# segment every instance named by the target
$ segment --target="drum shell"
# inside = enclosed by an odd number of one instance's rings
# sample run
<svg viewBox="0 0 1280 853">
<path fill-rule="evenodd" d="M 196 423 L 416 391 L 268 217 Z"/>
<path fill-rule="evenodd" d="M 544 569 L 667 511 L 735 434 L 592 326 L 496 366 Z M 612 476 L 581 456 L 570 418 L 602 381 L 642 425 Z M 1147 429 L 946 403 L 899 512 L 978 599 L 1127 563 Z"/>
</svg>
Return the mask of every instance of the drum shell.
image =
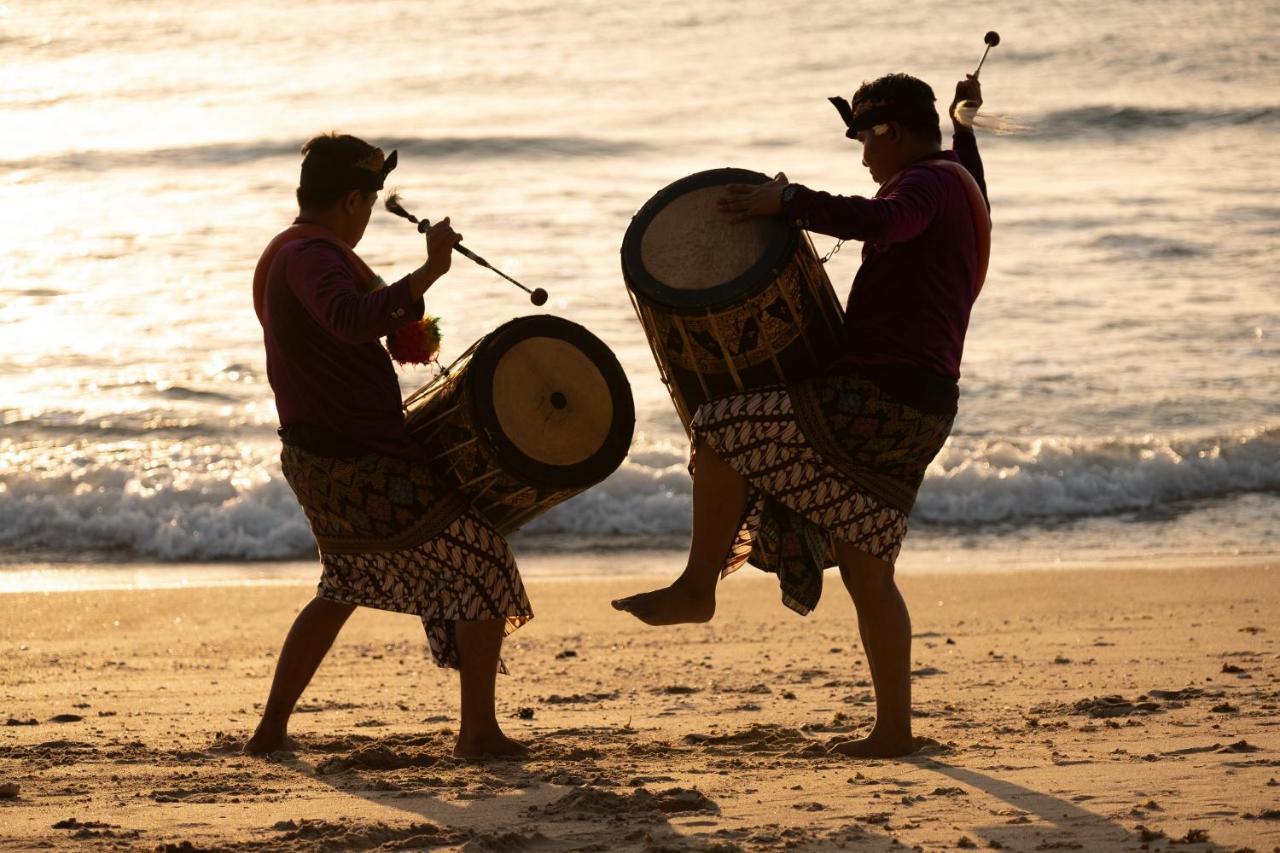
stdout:
<svg viewBox="0 0 1280 853">
<path fill-rule="evenodd" d="M 809 238 L 798 229 L 791 228 L 790 253 L 772 266 L 757 267 L 735 281 L 712 289 L 717 302 L 709 305 L 672 304 L 655 298 L 653 286 L 637 286 L 635 253 L 623 246 L 623 271 L 636 313 L 643 325 L 660 372 L 687 432 L 699 405 L 717 396 L 820 374 L 838 352 L 842 320 L 839 303 Z M 715 170 L 740 181 L 743 170 Z M 626 240 L 640 239 L 633 224 Z M 768 177 L 759 173 L 748 173 L 761 183 Z M 660 192 L 636 218 L 662 197 Z"/>
<path fill-rule="evenodd" d="M 472 505 L 500 532 L 507 535 L 544 512 L 604 479 L 623 461 L 634 429 L 634 405 L 624 372 L 605 345 L 581 327 L 557 317 L 545 315 L 511 321 L 478 341 L 442 375 L 406 400 L 406 423 L 412 436 L 423 446 L 434 469 L 471 500 Z M 489 389 L 479 372 L 492 366 L 485 347 L 497 346 L 511 327 L 531 321 L 548 322 L 561 329 L 570 327 L 594 342 L 592 355 L 610 383 L 614 399 L 614 422 L 605 446 L 598 453 L 606 458 L 604 464 L 584 474 L 580 467 L 567 469 L 560 474 L 533 463 L 519 464 L 501 438 L 494 423 L 482 416 L 478 394 Z"/>
</svg>

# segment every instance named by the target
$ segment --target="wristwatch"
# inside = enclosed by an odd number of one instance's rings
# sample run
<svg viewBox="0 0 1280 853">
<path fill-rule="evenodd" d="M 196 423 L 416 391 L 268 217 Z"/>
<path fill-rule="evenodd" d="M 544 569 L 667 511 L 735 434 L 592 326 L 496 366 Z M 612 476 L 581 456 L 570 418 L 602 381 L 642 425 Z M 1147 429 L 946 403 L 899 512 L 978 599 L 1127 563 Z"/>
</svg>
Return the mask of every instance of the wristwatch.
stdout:
<svg viewBox="0 0 1280 853">
<path fill-rule="evenodd" d="M 787 184 L 782 190 L 780 196 L 780 203 L 784 206 L 790 202 L 794 197 L 799 188 L 799 184 Z"/>
</svg>

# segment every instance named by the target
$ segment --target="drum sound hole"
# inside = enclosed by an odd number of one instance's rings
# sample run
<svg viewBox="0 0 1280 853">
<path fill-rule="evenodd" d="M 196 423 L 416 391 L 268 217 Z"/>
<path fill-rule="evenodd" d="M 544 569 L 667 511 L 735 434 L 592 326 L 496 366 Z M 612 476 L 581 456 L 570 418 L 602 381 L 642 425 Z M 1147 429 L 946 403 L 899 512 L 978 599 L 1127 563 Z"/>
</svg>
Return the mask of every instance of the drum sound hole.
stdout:
<svg viewBox="0 0 1280 853">
<path fill-rule="evenodd" d="M 567 399 L 563 393 L 557 391 L 552 393 L 550 396 L 550 401 L 553 407 L 558 410 L 563 409 L 567 406 Z"/>
</svg>

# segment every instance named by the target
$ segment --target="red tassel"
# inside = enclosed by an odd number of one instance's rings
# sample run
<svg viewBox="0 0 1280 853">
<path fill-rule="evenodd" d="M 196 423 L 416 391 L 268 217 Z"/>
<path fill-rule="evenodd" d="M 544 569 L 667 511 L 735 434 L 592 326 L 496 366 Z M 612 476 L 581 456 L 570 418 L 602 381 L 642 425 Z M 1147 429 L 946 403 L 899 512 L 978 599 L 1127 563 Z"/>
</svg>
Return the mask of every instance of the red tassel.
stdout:
<svg viewBox="0 0 1280 853">
<path fill-rule="evenodd" d="M 438 318 L 427 317 L 419 321 L 414 321 L 405 325 L 388 337 L 387 348 L 394 360 L 401 364 L 428 364 L 438 356 L 441 341 Z"/>
</svg>

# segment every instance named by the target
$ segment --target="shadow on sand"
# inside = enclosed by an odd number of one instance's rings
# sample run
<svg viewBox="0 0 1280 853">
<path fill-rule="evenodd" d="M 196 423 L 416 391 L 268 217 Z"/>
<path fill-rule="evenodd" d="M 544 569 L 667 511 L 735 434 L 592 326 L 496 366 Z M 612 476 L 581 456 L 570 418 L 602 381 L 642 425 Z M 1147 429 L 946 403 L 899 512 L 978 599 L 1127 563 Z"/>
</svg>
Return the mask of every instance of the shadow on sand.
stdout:
<svg viewBox="0 0 1280 853">
<path fill-rule="evenodd" d="M 1058 843 L 1064 850 L 1074 842 L 1075 849 L 1132 850 L 1158 840 L 1196 842 L 1196 851 L 1224 851 L 1228 849 L 1196 836 L 1194 830 L 1184 839 L 1166 839 L 1163 833 L 1151 828 L 1128 829 L 1114 820 L 1082 808 L 1071 802 L 970 769 L 928 758 L 914 760 L 921 768 L 933 771 L 985 793 L 1027 814 L 1011 816 L 1013 821 L 1029 821 L 1032 815 L 1045 823 L 1027 822 L 975 827 L 973 831 L 988 844 L 993 841 L 1011 849 L 1041 848 L 1045 842 Z M 1140 827 L 1141 821 L 1135 816 L 1135 824 Z M 1053 828 L 1046 830 L 1044 823 L 1051 824 Z"/>
</svg>

